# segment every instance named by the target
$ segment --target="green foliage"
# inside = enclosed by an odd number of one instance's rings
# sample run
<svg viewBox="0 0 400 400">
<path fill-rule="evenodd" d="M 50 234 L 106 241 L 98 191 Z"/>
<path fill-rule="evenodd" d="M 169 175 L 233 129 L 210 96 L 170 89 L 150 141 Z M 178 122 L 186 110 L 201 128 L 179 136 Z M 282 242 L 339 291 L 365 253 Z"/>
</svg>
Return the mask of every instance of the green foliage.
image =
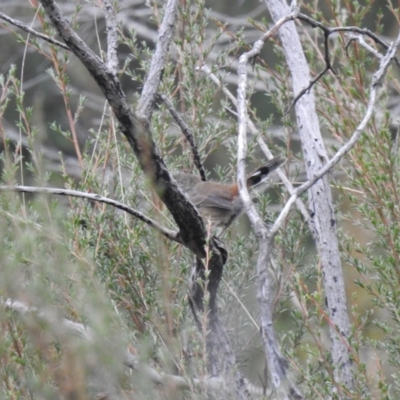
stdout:
<svg viewBox="0 0 400 400">
<path fill-rule="evenodd" d="M 5 399 L 52 398 L 88 399 L 112 389 L 118 398 L 208 399 L 206 391 L 194 388 L 182 393 L 172 385 L 158 388 L 143 374 L 122 369 L 126 349 L 161 372 L 185 377 L 189 381 L 207 375 L 205 345 L 207 330 L 197 330 L 188 303 L 188 284 L 194 257 L 182 246 L 172 243 L 141 222 L 106 205 L 74 199 L 0 193 L 0 297 L 23 301 L 35 309 L 20 316 L 4 306 L 0 312 L 0 397 Z M 307 226 L 298 212 L 293 211 L 276 238 L 270 277 L 274 283 L 275 329 L 295 381 L 306 398 L 396 399 L 399 394 L 400 318 L 399 152 L 394 118 L 384 109 L 398 93 L 398 81 L 389 74 L 374 119 L 335 177 L 334 181 L 341 248 L 353 332 L 349 344 L 355 372 L 354 389 L 351 394 L 334 382 L 334 367 L 330 358 L 329 319 L 326 309 L 321 267 Z M 35 85 L 32 91 L 24 89 L 23 61 L 34 70 L 32 54 L 0 75 L 1 184 L 58 185 L 114 198 L 139 210 L 169 229 L 175 229 L 174 222 L 144 177 L 131 150 L 118 131 L 114 117 L 90 79 L 68 52 L 18 34 L 17 39 L 41 58 L 46 85 Z M 200 68 L 206 62 L 228 90 L 234 91 L 236 59 L 254 40 L 253 31 L 268 23 L 264 16 L 245 21 L 237 31 L 199 0 L 180 4 L 174 39 L 164 70 L 160 92 L 170 97 L 192 132 L 210 177 L 232 181 L 236 172 L 236 121 L 226 108 L 233 108 L 222 91 Z M 270 387 L 259 333 L 256 288 L 257 239 L 251 232 L 244 216 L 222 237 L 230 253 L 219 293 L 219 308 L 241 370 L 254 385 Z M 331 60 L 338 75 L 329 72 L 314 87 L 320 121 L 331 153 L 350 136 L 365 112 L 370 78 L 379 61 L 356 42 L 345 49 L 345 34 L 328 40 Z M 292 182 L 305 179 L 299 158 L 301 153 L 294 117 L 286 114 L 293 99 L 290 78 L 279 42 L 267 42 L 265 53 L 255 61 L 249 91 L 249 115 L 272 150 L 288 155 Z M 155 45 L 127 23 L 120 23 L 121 44 L 120 78 L 131 102 L 135 107 L 149 68 Z M 158 102 L 151 120 L 152 135 L 170 171 L 195 170 L 190 148 L 165 106 Z M 302 9 L 327 26 L 352 24 L 363 28 L 374 9 L 374 1 L 346 3 L 325 0 L 316 13 L 315 2 L 305 2 Z M 267 192 L 255 195 L 257 206 L 266 223 L 272 223 L 288 195 L 281 185 L 275 183 Z M 300 28 L 305 53 L 314 77 L 324 66 L 322 33 Z M 83 19 L 89 6 L 78 3 L 70 19 L 83 37 L 105 50 L 105 32 Z M 162 21 L 162 1 L 141 9 L 147 19 L 144 28 L 155 31 Z M 63 318 L 90 326 L 96 339 L 92 341 L 75 336 L 63 325 Z M 249 137 L 249 171 L 263 159 L 255 137 Z M 40 9 L 35 10 L 43 32 L 53 37 L 56 33 Z M 49 145 L 61 150 L 57 172 L 49 168 Z M 27 142 L 23 145 L 5 137 L 8 124 Z M 378 9 L 375 32 L 383 30 L 384 9 Z M 68 158 L 74 158 L 79 173 L 72 173 Z M 51 321 L 40 315 L 42 311 L 52 316 Z"/>
</svg>

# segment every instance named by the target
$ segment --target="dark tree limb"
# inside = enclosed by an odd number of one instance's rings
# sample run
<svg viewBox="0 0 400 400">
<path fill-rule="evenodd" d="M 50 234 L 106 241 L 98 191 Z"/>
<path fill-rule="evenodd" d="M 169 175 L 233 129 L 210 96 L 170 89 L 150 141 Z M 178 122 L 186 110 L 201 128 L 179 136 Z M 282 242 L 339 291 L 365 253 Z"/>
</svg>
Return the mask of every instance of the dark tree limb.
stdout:
<svg viewBox="0 0 400 400">
<path fill-rule="evenodd" d="M 155 58 L 157 62 L 147 80 L 148 85 L 142 96 L 139 108 L 140 117 L 136 116 L 132 111 L 116 75 L 82 40 L 74 31 L 69 23 L 53 0 L 41 0 L 41 4 L 62 38 L 71 50 L 82 62 L 94 79 L 108 101 L 119 123 L 119 128 L 126 138 L 137 157 L 143 171 L 150 180 L 164 203 L 172 215 L 179 228 L 178 239 L 198 257 L 202 259 L 206 257 L 206 249 L 208 245 L 210 273 L 208 279 L 208 284 L 213 310 L 210 314 L 209 324 L 210 332 L 208 336 L 216 344 L 210 345 L 211 341 L 207 339 L 209 359 L 212 363 L 212 370 L 224 375 L 234 386 L 229 385 L 235 391 L 238 398 L 246 399 L 246 391 L 242 376 L 237 370 L 233 353 L 226 336 L 221 334 L 222 327 L 217 316 L 216 298 L 223 267 L 226 260 L 217 241 L 213 238 L 207 243 L 203 222 L 196 209 L 179 188 L 169 173 L 163 160 L 153 140 L 149 127 L 149 122 L 162 71 L 161 64 L 165 62 L 167 43 L 157 48 L 162 48 L 161 55 L 156 51 Z M 172 17 L 175 10 L 165 10 L 167 31 L 172 35 Z M 230 357 L 226 358 L 224 353 L 216 358 L 214 352 L 220 349 L 229 349 Z M 178 4 L 176 0 L 170 0 L 167 7 Z"/>
<path fill-rule="evenodd" d="M 164 103 L 170 113 L 177 123 L 188 142 L 189 142 L 193 156 L 194 162 L 200 174 L 202 181 L 206 181 L 206 176 L 204 168 L 201 159 L 194 137 L 193 133 L 188 126 L 181 116 L 176 110 L 171 100 L 164 94 L 160 94 L 159 97 Z"/>
<path fill-rule="evenodd" d="M 202 257 L 196 254 L 196 274 L 200 279 L 205 284 L 210 295 L 208 318 L 207 351 L 208 365 L 208 369 L 214 375 L 232 376 L 236 368 L 234 356 L 226 335 L 221 335 L 221 330 L 225 330 L 217 316 L 218 311 L 217 302 L 217 294 L 219 285 L 222 277 L 223 267 L 226 261 L 226 251 L 216 238 L 211 238 L 206 245 L 207 250 L 210 257 L 208 263 L 209 273 L 207 277 L 205 275 L 205 266 Z M 144 127 L 149 126 L 151 117 L 169 46 L 171 40 L 176 18 L 178 0 L 169 0 L 166 4 L 163 21 L 160 28 L 159 35 L 159 39 L 152 60 L 149 73 L 144 86 L 137 110 L 138 117 Z M 203 289 L 198 284 L 195 304 L 197 309 L 202 311 L 204 308 L 200 304 L 204 299 Z M 239 398 L 244 398 L 244 388 L 240 374 L 235 373 L 237 392 Z M 219 349 L 229 349 L 231 356 L 227 358 L 225 354 L 220 354 Z M 196 148 L 194 140 L 191 141 L 192 150 Z M 202 167 L 200 160 L 200 156 L 197 154 L 198 165 Z M 196 320 L 197 316 L 194 314 Z"/>
<path fill-rule="evenodd" d="M 80 59 L 99 86 L 109 103 L 119 123 L 119 127 L 135 153 L 144 172 L 150 178 L 161 198 L 171 213 L 180 230 L 179 235 L 185 245 L 200 257 L 204 257 L 206 244 L 204 226 L 198 212 L 179 188 L 169 173 L 166 166 L 159 153 L 152 138 L 150 130 L 139 121 L 132 111 L 117 77 L 102 61 L 82 40 L 74 31 L 69 23 L 53 0 L 41 0 L 44 9 L 61 36 L 73 53 Z"/>
</svg>

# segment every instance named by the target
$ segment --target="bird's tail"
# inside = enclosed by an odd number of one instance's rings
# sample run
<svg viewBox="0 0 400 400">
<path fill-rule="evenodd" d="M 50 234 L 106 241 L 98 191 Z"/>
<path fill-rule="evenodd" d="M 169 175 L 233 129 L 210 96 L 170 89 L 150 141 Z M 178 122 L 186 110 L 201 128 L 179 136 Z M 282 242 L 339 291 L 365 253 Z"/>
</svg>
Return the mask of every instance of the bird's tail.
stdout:
<svg viewBox="0 0 400 400">
<path fill-rule="evenodd" d="M 282 156 L 277 156 L 265 164 L 254 171 L 247 179 L 247 185 L 250 189 L 250 187 L 256 186 L 266 180 L 269 174 L 281 166 L 287 161 L 286 157 Z"/>
</svg>

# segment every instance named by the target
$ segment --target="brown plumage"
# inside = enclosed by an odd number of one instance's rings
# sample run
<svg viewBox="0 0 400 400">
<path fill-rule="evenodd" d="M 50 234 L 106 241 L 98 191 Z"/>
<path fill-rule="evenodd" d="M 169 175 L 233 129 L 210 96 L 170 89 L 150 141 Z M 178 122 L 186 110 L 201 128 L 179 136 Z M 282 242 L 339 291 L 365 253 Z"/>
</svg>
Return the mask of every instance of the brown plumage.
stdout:
<svg viewBox="0 0 400 400">
<path fill-rule="evenodd" d="M 196 206 L 200 214 L 205 221 L 210 220 L 213 226 L 222 227 L 226 228 L 243 212 L 243 206 L 240 197 L 237 183 L 225 184 L 211 181 L 203 182 L 198 175 L 183 173 L 179 173 L 174 176 L 179 185 L 187 194 L 192 203 Z M 248 188 L 256 186 L 266 180 L 269 174 L 281 166 L 286 162 L 286 158 L 282 156 L 277 156 L 250 174 L 247 179 L 247 184 Z"/>
</svg>

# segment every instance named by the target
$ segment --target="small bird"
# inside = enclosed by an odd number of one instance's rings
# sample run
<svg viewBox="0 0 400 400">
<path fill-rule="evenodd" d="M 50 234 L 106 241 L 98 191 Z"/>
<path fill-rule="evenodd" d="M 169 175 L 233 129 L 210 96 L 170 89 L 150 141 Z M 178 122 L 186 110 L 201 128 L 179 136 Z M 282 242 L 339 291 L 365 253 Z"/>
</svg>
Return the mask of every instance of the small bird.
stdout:
<svg viewBox="0 0 400 400">
<path fill-rule="evenodd" d="M 227 184 L 210 181 L 205 182 L 197 175 L 185 173 L 178 173 L 173 176 L 181 188 L 188 196 L 190 200 L 196 207 L 205 222 L 209 220 L 214 227 L 221 227 L 225 229 L 243 212 L 243 205 L 239 194 L 238 183 Z M 282 156 L 277 156 L 260 167 L 247 177 L 247 187 L 250 188 L 254 187 L 265 181 L 269 174 L 284 164 L 287 159 Z"/>
</svg>

